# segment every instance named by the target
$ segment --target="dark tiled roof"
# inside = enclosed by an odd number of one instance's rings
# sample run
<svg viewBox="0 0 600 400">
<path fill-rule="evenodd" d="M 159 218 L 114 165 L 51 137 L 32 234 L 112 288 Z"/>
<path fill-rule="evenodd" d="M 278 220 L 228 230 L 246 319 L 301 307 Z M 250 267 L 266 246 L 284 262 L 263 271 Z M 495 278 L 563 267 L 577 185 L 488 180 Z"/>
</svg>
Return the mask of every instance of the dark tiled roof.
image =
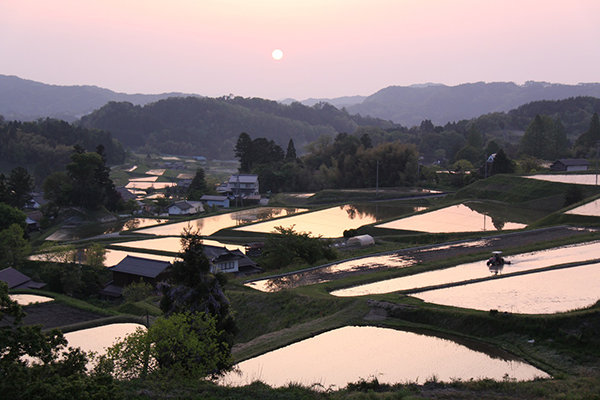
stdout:
<svg viewBox="0 0 600 400">
<path fill-rule="evenodd" d="M 111 271 L 152 278 L 156 278 L 160 274 L 166 270 L 171 265 L 169 262 L 136 257 L 128 255 L 118 264 L 110 268 Z"/>
<path fill-rule="evenodd" d="M 9 289 L 20 288 L 18 289 L 27 288 L 38 289 L 43 287 L 46 285 L 43 283 L 39 283 L 34 281 L 29 277 L 13 268 L 9 267 L 0 271 L 0 280 L 7 283 Z"/>
<path fill-rule="evenodd" d="M 566 166 L 583 165 L 589 165 L 589 163 L 587 160 L 583 159 L 560 159 L 556 161 L 557 163 L 559 162 Z"/>
</svg>

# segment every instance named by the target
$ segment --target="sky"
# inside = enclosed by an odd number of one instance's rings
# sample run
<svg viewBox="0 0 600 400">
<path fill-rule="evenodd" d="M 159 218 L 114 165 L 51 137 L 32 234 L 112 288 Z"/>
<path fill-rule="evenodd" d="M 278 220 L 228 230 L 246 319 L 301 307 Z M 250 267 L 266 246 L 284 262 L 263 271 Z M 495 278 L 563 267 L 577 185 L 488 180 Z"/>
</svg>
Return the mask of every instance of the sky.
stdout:
<svg viewBox="0 0 600 400">
<path fill-rule="evenodd" d="M 513 82 L 540 81 L 569 84 L 600 82 L 600 0 L 145 0 L 0 0 L 0 73 L 55 85 L 93 85 L 119 92 L 149 94 L 171 92 L 193 93 L 213 97 L 231 95 L 279 100 L 291 97 L 298 100 L 372 94 L 388 86 L 406 86 L 431 82 L 452 86 L 472 82 Z M 275 48 L 284 52 L 281 61 L 271 57 Z"/>
</svg>

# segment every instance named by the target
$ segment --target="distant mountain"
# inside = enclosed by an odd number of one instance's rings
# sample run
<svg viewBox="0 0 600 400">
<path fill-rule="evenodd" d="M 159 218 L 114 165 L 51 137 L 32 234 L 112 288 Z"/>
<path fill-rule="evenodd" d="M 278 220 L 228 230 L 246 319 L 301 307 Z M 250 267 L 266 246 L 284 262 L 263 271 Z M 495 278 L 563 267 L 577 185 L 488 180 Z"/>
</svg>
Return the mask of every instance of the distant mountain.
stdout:
<svg viewBox="0 0 600 400">
<path fill-rule="evenodd" d="M 109 131 L 125 146 L 143 152 L 154 152 L 172 154 L 205 156 L 215 159 L 234 159 L 234 148 L 240 133 L 245 132 L 254 139 L 260 137 L 275 141 L 278 145 L 285 149 L 292 138 L 297 152 L 301 154 L 305 146 L 323 136 L 333 137 L 340 132 L 352 133 L 360 126 L 370 126 L 386 129 L 400 128 L 389 121 L 352 115 L 327 103 L 321 103 L 309 107 L 296 102 L 286 105 L 274 101 L 257 98 L 229 97 L 215 98 L 199 98 L 195 97 L 177 98 L 173 97 L 142 106 L 135 106 L 128 102 L 110 102 L 92 113 L 81 118 L 79 125 L 85 128 L 94 128 Z"/>
<path fill-rule="evenodd" d="M 451 122 L 474 118 L 484 114 L 495 112 L 507 112 L 524 104 L 540 100 L 559 100 L 581 96 L 600 97 L 600 83 L 591 83 L 574 85 L 554 84 L 543 82 L 528 82 L 523 85 L 508 82 L 490 83 L 479 82 L 452 86 L 435 84 L 417 85 L 409 87 L 391 86 L 381 90 L 366 98 L 362 103 L 346 107 L 349 113 L 389 120 L 404 126 L 418 126 L 425 119 L 431 120 L 435 125 L 442 125 Z"/>
<path fill-rule="evenodd" d="M 0 114 L 7 120 L 31 121 L 40 118 L 50 117 L 72 122 L 84 115 L 88 114 L 104 105 L 110 101 L 127 101 L 137 105 L 143 105 L 170 97 L 191 96 L 183 93 L 169 93 L 153 95 L 119 93 L 94 86 L 66 86 L 50 85 L 20 78 L 15 76 L 0 75 Z"/>
<path fill-rule="evenodd" d="M 355 95 L 357 96 L 346 96 L 335 98 L 311 98 L 304 100 L 298 102 L 302 104 L 311 107 L 319 103 L 328 103 L 338 108 L 347 107 L 361 103 L 368 97 L 366 96 Z M 297 102 L 297 100 L 291 99 L 285 99 L 280 101 L 280 103 L 288 105 L 292 104 L 293 102 Z"/>
</svg>

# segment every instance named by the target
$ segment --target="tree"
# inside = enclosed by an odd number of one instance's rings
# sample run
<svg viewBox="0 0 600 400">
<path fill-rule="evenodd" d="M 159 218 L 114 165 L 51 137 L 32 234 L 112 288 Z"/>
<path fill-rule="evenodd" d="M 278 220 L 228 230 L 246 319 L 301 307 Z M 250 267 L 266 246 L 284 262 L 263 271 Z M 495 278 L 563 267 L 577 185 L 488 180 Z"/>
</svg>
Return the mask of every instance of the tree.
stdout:
<svg viewBox="0 0 600 400">
<path fill-rule="evenodd" d="M 160 305 L 162 311 L 167 317 L 177 314 L 189 312 L 193 315 L 203 313 L 215 317 L 220 351 L 224 353 L 229 353 L 233 344 L 233 339 L 236 329 L 235 321 L 230 311 L 230 303 L 224 292 L 224 287 L 227 281 L 226 276 L 222 273 L 212 274 L 210 262 L 203 250 L 202 239 L 198 234 L 190 229 L 184 229 L 182 236 L 182 250 L 179 255 L 180 261 L 173 262 L 171 280 L 159 284 L 158 288 L 163 295 Z M 224 371 L 230 368 L 231 364 L 219 363 L 217 370 Z M 227 356 L 220 359 L 227 360 Z"/>
<path fill-rule="evenodd" d="M 30 253 L 30 246 L 28 241 L 24 237 L 24 232 L 20 225 L 13 224 L 7 228 L 0 231 L 0 268 L 2 269 L 10 267 L 17 267 L 22 264 Z"/>
<path fill-rule="evenodd" d="M 78 398 L 111 399 L 117 395 L 112 377 L 101 372 L 90 375 L 86 374 L 87 355 L 78 348 L 68 348 L 67 342 L 61 332 L 55 329 L 46 333 L 41 332 L 42 325 L 22 325 L 22 319 L 25 315 L 18 304 L 9 297 L 7 284 L 0 281 L 0 350 L 0 391 L 5 398 L 20 399 L 34 399 L 50 398 L 55 399 Z"/>
<path fill-rule="evenodd" d="M 188 189 L 188 200 L 194 200 L 198 201 L 204 195 L 208 193 L 208 187 L 206 181 L 205 173 L 203 168 L 198 167 L 195 175 Z"/>
<path fill-rule="evenodd" d="M 596 150 L 599 145 L 600 139 L 600 119 L 595 112 L 590 121 L 590 124 L 588 130 L 580 135 L 577 139 L 575 143 L 575 153 L 577 157 L 595 155 Z"/>
<path fill-rule="evenodd" d="M 88 265 L 94 269 L 102 270 L 105 266 L 104 264 L 106 260 L 106 248 L 102 244 L 98 243 L 94 243 L 89 247 L 85 251 L 85 256 L 87 265 Z"/>
<path fill-rule="evenodd" d="M 492 163 L 491 168 L 490 175 L 512 173 L 514 173 L 515 169 L 515 163 L 507 157 L 503 149 L 500 149 L 496 154 Z"/>
<path fill-rule="evenodd" d="M 154 292 L 153 286 L 146 282 L 141 281 L 139 282 L 133 282 L 123 288 L 122 294 L 124 298 L 127 302 L 136 302 L 144 300 L 151 296 Z"/>
<path fill-rule="evenodd" d="M 19 209 L 23 209 L 31 198 L 31 192 L 33 189 L 33 179 L 25 168 L 21 167 L 16 167 L 11 171 L 7 181 L 7 185 L 8 193 L 11 205 Z"/>
<path fill-rule="evenodd" d="M 293 140 L 291 137 L 288 143 L 287 149 L 285 157 L 286 160 L 295 161 L 297 158 L 296 152 Z"/>
<path fill-rule="evenodd" d="M 233 360 L 229 351 L 223 351 L 217 328 L 217 318 L 205 313 L 184 312 L 165 317 L 159 317 L 155 322 L 146 332 L 140 328 L 135 332 L 108 349 L 106 354 L 99 359 L 98 370 L 109 372 L 117 379 L 126 379 L 151 377 L 161 379 L 200 379 L 208 376 L 215 377 L 223 373 L 221 365 L 233 365 Z"/>
<path fill-rule="evenodd" d="M 270 269 L 279 268 L 283 268 L 296 261 L 307 263 L 312 265 L 317 261 L 323 259 L 331 260 L 337 258 L 337 253 L 330 246 L 330 241 L 321 239 L 321 237 L 312 237 L 310 232 L 296 232 L 293 226 L 286 228 L 282 226 L 277 226 L 274 231 L 268 237 L 261 258 L 260 263 Z"/>
<path fill-rule="evenodd" d="M 7 204 L 0 203 L 0 230 L 8 229 L 11 225 L 16 224 L 24 230 L 27 228 L 26 219 L 27 217 L 25 213 L 18 209 Z"/>
<path fill-rule="evenodd" d="M 242 131 L 239 136 L 235 148 L 235 157 L 240 161 L 239 173 L 248 173 L 251 171 L 252 157 L 252 140 L 248 134 Z"/>
</svg>

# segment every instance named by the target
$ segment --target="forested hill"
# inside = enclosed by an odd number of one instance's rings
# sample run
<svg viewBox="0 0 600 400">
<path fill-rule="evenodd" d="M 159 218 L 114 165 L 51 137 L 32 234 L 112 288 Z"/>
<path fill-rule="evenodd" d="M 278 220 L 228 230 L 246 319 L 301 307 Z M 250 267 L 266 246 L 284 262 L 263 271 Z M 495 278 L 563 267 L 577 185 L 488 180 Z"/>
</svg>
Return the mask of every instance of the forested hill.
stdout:
<svg viewBox="0 0 600 400">
<path fill-rule="evenodd" d="M 529 102 L 541 100 L 558 100 L 581 96 L 600 97 L 600 84 L 594 83 L 574 85 L 554 84 L 542 82 L 528 82 L 523 85 L 508 82 L 488 83 L 480 82 L 452 86 L 438 85 L 402 87 L 398 86 L 393 86 L 383 89 L 368 97 L 362 103 L 346 107 L 349 112 L 362 114 L 393 121 L 404 126 L 415 126 L 425 119 L 431 120 L 435 125 L 442 125 L 449 122 L 475 118 L 481 115 L 496 112 L 507 112 Z"/>
<path fill-rule="evenodd" d="M 82 117 L 79 123 L 83 127 L 107 130 L 127 147 L 144 152 L 156 152 L 172 154 L 207 156 L 211 158 L 232 159 L 234 155 L 233 150 L 240 133 L 245 132 L 254 137 L 263 137 L 274 141 L 281 146 L 285 146 L 292 138 L 300 154 L 304 146 L 316 140 L 321 135 L 333 136 L 339 132 L 353 133 L 359 126 L 374 126 L 384 129 L 398 128 L 394 124 L 388 121 L 348 114 L 345 110 L 340 110 L 326 103 L 319 103 L 311 107 L 305 106 L 297 102 L 287 105 L 265 99 L 234 97 L 212 98 L 186 97 L 188 98 L 170 98 L 143 106 L 136 106 L 127 102 L 111 102 L 90 114 Z"/>
<path fill-rule="evenodd" d="M 0 75 L 0 114 L 7 120 L 33 121 L 39 118 L 49 117 L 72 122 L 83 115 L 87 114 L 111 101 L 128 101 L 134 104 L 144 105 L 164 98 L 190 95 L 179 93 L 168 93 L 155 95 L 118 93 L 94 86 L 67 86 L 51 85 L 24 79 L 14 76 Z"/>
<path fill-rule="evenodd" d="M 578 97 L 561 100 L 552 101 L 548 100 L 536 101 L 522 105 L 505 113 L 501 112 L 493 113 L 482 115 L 473 120 L 479 131 L 485 134 L 491 134 L 495 132 L 508 131 L 525 131 L 527 127 L 534 119 L 538 115 L 544 115 L 549 117 L 556 121 L 559 119 L 568 137 L 573 140 L 589 128 L 590 121 L 594 113 L 600 113 L 600 98 L 590 97 Z M 464 125 L 464 120 L 462 123 L 457 125 Z"/>
</svg>

